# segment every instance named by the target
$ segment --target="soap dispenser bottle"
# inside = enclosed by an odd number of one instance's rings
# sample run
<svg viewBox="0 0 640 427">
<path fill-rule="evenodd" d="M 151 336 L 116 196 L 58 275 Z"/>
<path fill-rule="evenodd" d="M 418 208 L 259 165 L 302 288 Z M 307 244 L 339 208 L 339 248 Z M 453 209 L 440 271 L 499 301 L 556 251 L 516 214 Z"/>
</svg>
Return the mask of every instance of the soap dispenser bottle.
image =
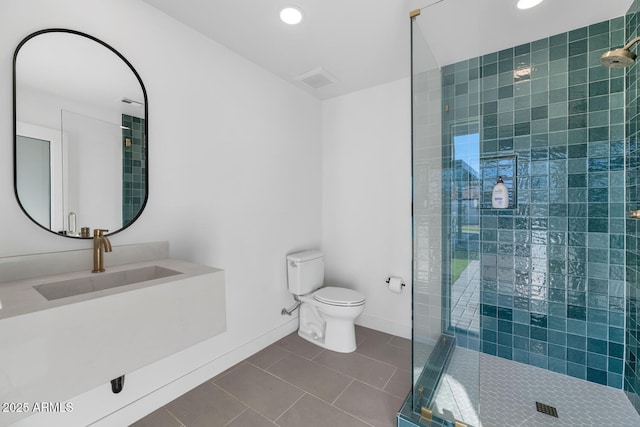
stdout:
<svg viewBox="0 0 640 427">
<path fill-rule="evenodd" d="M 508 208 L 509 204 L 509 199 L 508 190 L 506 186 L 503 181 L 501 176 L 499 176 L 497 184 L 494 186 L 492 194 L 492 207 L 498 209 L 503 209 Z"/>
</svg>

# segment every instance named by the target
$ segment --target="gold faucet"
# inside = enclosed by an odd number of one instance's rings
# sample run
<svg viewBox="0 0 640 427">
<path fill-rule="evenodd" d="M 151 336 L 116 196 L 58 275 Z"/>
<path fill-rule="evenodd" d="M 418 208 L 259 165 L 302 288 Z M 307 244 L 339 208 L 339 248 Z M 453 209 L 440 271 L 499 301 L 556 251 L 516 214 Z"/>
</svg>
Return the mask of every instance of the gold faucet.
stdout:
<svg viewBox="0 0 640 427">
<path fill-rule="evenodd" d="M 103 252 L 111 252 L 112 250 L 111 244 L 108 238 L 104 236 L 104 232 L 108 232 L 108 230 L 102 229 L 94 229 L 93 244 L 93 256 L 94 264 L 92 272 L 94 273 L 103 272 L 105 271 L 103 259 Z"/>
</svg>

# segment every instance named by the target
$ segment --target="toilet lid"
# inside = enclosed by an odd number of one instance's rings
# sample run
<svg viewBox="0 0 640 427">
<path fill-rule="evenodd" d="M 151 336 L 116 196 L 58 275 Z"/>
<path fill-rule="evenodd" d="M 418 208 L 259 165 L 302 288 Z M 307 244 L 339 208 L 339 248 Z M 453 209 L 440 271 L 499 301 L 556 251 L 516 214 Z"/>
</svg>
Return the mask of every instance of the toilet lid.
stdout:
<svg viewBox="0 0 640 427">
<path fill-rule="evenodd" d="M 353 306 L 362 305 L 365 300 L 365 296 L 356 291 L 344 288 L 334 287 L 323 287 L 314 293 L 314 299 L 322 303 L 345 306 Z"/>
</svg>

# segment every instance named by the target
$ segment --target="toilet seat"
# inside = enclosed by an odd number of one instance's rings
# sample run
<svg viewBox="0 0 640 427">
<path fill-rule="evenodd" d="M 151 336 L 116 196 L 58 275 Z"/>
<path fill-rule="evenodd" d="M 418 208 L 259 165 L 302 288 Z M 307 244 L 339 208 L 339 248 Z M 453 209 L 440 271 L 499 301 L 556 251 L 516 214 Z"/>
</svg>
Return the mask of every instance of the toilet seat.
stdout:
<svg viewBox="0 0 640 427">
<path fill-rule="evenodd" d="M 321 303 L 336 306 L 342 306 L 346 307 L 359 306 L 365 304 L 365 296 L 358 292 L 350 289 L 335 287 L 322 287 L 313 294 L 313 298 L 317 301 Z"/>
</svg>

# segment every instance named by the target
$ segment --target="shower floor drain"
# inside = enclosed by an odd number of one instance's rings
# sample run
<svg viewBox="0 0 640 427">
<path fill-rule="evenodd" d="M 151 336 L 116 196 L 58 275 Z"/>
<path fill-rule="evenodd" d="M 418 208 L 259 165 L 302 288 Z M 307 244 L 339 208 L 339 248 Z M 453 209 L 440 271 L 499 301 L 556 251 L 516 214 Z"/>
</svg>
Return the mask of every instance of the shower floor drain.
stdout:
<svg viewBox="0 0 640 427">
<path fill-rule="evenodd" d="M 558 416 L 556 408 L 539 402 L 536 402 L 536 408 L 538 412 L 558 418 Z"/>
</svg>

